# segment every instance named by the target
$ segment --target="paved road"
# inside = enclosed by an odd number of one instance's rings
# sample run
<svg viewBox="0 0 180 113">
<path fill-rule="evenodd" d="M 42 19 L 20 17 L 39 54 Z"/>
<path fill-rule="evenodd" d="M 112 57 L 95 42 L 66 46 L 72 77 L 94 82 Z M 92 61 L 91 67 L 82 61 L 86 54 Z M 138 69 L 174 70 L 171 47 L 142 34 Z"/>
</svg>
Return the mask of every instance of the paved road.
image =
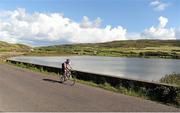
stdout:
<svg viewBox="0 0 180 113">
<path fill-rule="evenodd" d="M 17 67 L 5 64 L 0 64 L 0 111 L 11 111 L 9 112 L 18 111 L 33 111 L 31 112 L 40 111 L 180 111 L 180 109 L 164 105 L 158 103 L 143 99 L 124 95 L 103 90 L 104 89 L 96 88 L 92 87 L 81 84 L 75 84 L 75 86 L 70 86 L 68 83 L 64 84 L 59 83 L 57 77 L 53 76 L 44 75 L 39 73 L 32 72 L 26 69 L 22 69 Z"/>
</svg>

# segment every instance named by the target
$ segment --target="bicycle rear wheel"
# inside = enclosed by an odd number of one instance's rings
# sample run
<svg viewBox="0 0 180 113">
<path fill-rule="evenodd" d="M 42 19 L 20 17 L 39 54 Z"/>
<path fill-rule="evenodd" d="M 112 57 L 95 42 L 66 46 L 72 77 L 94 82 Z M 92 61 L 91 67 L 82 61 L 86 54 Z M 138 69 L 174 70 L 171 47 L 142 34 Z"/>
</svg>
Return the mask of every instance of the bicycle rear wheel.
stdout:
<svg viewBox="0 0 180 113">
<path fill-rule="evenodd" d="M 62 84 L 65 80 L 65 78 L 62 74 L 60 77 L 60 81 Z"/>
</svg>

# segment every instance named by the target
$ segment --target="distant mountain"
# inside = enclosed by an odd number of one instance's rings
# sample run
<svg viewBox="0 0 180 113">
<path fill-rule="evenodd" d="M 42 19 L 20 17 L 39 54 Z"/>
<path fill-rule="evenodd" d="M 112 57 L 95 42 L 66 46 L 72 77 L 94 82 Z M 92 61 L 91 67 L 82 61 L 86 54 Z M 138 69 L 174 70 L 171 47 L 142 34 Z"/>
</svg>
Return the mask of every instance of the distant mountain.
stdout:
<svg viewBox="0 0 180 113">
<path fill-rule="evenodd" d="M 6 42 L 0 41 L 0 52 L 26 52 L 31 50 L 31 47 L 28 46 L 23 44 L 11 44 Z"/>
<path fill-rule="evenodd" d="M 52 51 L 50 50 L 54 51 L 57 50 L 61 48 L 73 48 L 80 47 L 84 48 L 82 47 L 88 48 L 86 47 L 99 48 L 103 48 L 101 47 L 106 48 L 137 48 L 154 47 L 166 46 L 173 47 L 180 47 L 180 40 L 126 40 L 122 41 L 116 41 L 101 43 L 90 43 L 74 44 L 57 45 L 37 47 L 36 49 L 43 50 Z"/>
<path fill-rule="evenodd" d="M 49 46 L 39 47 L 33 48 L 36 50 L 31 54 L 38 55 L 68 55 L 66 54 L 75 55 L 88 55 L 107 56 L 116 56 L 135 57 L 154 57 L 173 58 L 180 58 L 180 40 L 127 40 L 123 41 L 117 41 L 102 43 L 93 43 L 77 44 L 73 44 L 57 45 Z"/>
</svg>

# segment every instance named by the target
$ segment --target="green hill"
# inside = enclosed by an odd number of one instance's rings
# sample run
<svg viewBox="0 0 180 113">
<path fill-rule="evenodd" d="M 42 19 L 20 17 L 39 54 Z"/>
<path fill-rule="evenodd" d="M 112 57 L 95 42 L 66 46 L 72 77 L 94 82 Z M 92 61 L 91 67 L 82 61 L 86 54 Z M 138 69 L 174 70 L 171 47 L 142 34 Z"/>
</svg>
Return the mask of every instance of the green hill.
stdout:
<svg viewBox="0 0 180 113">
<path fill-rule="evenodd" d="M 180 58 L 180 40 L 127 40 L 125 41 L 117 41 L 102 43 L 98 43 L 90 44 L 92 43 L 80 44 L 73 44 L 59 45 L 47 46 L 43 47 L 39 47 L 35 48 L 35 51 L 31 54 L 38 55 L 83 55 L 87 55 L 106 56 L 114 56 L 133 57 L 152 57 L 171 58 Z"/>
<path fill-rule="evenodd" d="M 0 52 L 26 52 L 30 50 L 31 48 L 31 47 L 21 44 L 11 44 L 6 42 L 0 41 Z"/>
</svg>

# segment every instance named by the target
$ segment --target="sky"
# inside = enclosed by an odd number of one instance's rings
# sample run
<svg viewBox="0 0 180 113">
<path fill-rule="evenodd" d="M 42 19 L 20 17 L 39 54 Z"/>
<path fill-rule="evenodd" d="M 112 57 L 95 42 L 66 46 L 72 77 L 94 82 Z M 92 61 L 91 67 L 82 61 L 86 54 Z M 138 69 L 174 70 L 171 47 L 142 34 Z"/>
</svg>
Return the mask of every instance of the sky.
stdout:
<svg viewBox="0 0 180 113">
<path fill-rule="evenodd" d="M 21 43 L 33 46 L 52 45 L 56 44 L 77 43 L 91 43 L 104 42 L 118 40 L 125 40 L 148 39 L 180 39 L 180 0 L 0 0 L 0 40 L 5 41 L 11 43 Z"/>
</svg>

